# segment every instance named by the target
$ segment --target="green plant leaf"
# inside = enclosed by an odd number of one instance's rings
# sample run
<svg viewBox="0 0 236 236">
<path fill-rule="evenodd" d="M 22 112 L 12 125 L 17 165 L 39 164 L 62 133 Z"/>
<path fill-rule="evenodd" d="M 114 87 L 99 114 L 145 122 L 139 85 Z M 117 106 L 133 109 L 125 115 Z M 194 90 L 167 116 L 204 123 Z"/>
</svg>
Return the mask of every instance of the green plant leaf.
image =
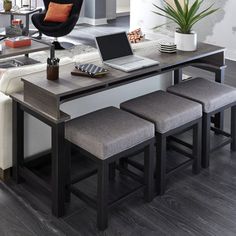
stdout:
<svg viewBox="0 0 236 236">
<path fill-rule="evenodd" d="M 175 5 L 180 15 L 181 14 L 183 16 L 184 16 L 184 12 L 181 5 L 180 6 L 179 0 L 174 0 Z"/>
<path fill-rule="evenodd" d="M 189 0 L 184 0 L 184 14 L 185 18 L 187 18 L 189 9 Z"/>
<path fill-rule="evenodd" d="M 161 13 L 159 12 L 153 11 L 154 13 L 167 18 L 176 23 L 178 26 L 177 30 L 181 33 L 191 33 L 191 30 L 194 24 L 195 24 L 202 19 L 207 16 L 217 11 L 219 9 L 212 9 L 213 5 L 213 4 L 203 10 L 199 13 L 198 12 L 204 0 L 195 0 L 190 6 L 190 0 L 184 0 L 184 2 L 183 6 L 181 6 L 178 0 L 174 0 L 175 7 L 171 6 L 166 0 L 163 0 L 164 4 L 163 8 L 153 4 Z"/>
<path fill-rule="evenodd" d="M 217 9 L 219 8 L 215 9 L 209 11 L 205 13 L 200 15 L 199 17 L 195 18 L 191 24 L 190 25 L 191 29 L 192 28 L 194 24 L 195 24 L 202 19 L 211 14 L 212 14 L 218 10 L 220 9 Z"/>
<path fill-rule="evenodd" d="M 193 22 L 196 22 L 200 20 L 198 20 L 203 14 L 204 16 L 203 18 L 213 13 L 219 9 L 215 9 L 209 10 L 212 8 L 214 4 L 213 4 L 207 8 L 196 15 L 191 17 L 191 18 L 188 23 L 189 23 L 191 26 Z"/>
<path fill-rule="evenodd" d="M 167 4 L 164 8 L 164 9 L 154 4 L 153 4 L 156 8 L 160 10 L 166 14 L 166 16 L 170 16 L 170 17 L 174 18 L 176 23 L 182 25 L 186 24 L 185 23 L 184 19 L 180 16 L 176 10 L 171 7 L 170 8 Z M 157 12 L 153 12 L 156 13 L 157 15 Z M 169 17 L 165 17 L 167 18 Z"/>
<path fill-rule="evenodd" d="M 196 0 L 190 8 L 189 13 L 186 20 L 188 23 L 195 14 L 196 14 L 200 7 L 203 2 L 203 0 L 199 2 L 200 1 Z"/>
</svg>

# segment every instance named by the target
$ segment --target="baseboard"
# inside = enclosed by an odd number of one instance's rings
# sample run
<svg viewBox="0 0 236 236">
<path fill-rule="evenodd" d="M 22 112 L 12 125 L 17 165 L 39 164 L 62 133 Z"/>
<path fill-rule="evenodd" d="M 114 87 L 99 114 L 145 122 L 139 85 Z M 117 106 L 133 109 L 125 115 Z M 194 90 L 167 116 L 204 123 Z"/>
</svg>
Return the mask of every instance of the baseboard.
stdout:
<svg viewBox="0 0 236 236">
<path fill-rule="evenodd" d="M 232 50 L 228 49 L 225 54 L 225 58 L 233 61 L 236 61 L 236 50 Z"/>
<path fill-rule="evenodd" d="M 130 12 L 128 11 L 126 12 L 117 12 L 116 15 L 118 17 L 129 16 L 130 14 Z"/>
<path fill-rule="evenodd" d="M 94 26 L 107 24 L 107 18 L 103 18 L 97 19 L 85 17 L 80 17 L 78 23 L 80 23 L 94 25 Z"/>
<path fill-rule="evenodd" d="M 5 181 L 9 180 L 11 176 L 11 168 L 6 169 L 4 170 L 0 168 L 0 180 Z"/>
</svg>

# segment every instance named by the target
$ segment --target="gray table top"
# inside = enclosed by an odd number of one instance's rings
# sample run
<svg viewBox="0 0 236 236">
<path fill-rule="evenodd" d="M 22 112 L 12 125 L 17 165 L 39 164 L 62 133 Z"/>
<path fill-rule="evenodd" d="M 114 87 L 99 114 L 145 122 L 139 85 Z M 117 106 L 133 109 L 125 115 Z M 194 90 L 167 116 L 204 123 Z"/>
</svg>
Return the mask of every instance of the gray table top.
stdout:
<svg viewBox="0 0 236 236">
<path fill-rule="evenodd" d="M 20 55 L 27 54 L 31 53 L 45 50 L 49 50 L 50 48 L 50 46 L 44 43 L 39 42 L 32 39 L 32 43 L 31 46 L 16 48 L 5 47 L 3 40 L 2 42 L 3 46 L 3 50 L 1 54 L 0 52 L 0 59 L 5 58 L 12 57 Z"/>
<path fill-rule="evenodd" d="M 103 66 L 109 70 L 109 74 L 104 77 L 95 79 L 95 78 L 84 77 L 80 76 L 73 76 L 69 73 L 73 70 L 74 66 L 73 64 L 60 67 L 60 79 L 56 81 L 50 81 L 46 79 L 46 72 L 39 73 L 36 78 L 24 78 L 22 79 L 24 83 L 29 83 L 30 85 L 38 87 L 38 89 L 43 90 L 49 95 L 57 97 L 59 99 L 64 96 L 74 93 L 83 92 L 88 91 L 94 88 L 102 87 L 107 86 L 113 83 L 119 83 L 119 81 L 129 80 L 129 79 L 133 78 L 147 75 L 147 77 L 153 74 L 164 73 L 162 72 L 167 71 L 179 66 L 184 65 L 184 63 L 199 62 L 203 59 L 203 63 L 207 57 L 210 63 L 219 66 L 224 66 L 224 56 L 220 55 L 224 53 L 224 48 L 216 46 L 203 43 L 199 43 L 197 51 L 193 52 L 185 52 L 179 51 L 175 54 L 162 54 L 158 52 L 157 48 L 151 51 L 149 47 L 138 52 L 138 54 L 158 61 L 161 63 L 157 66 L 153 66 L 143 69 L 138 70 L 128 73 L 115 69 L 105 66 L 102 64 L 101 60 L 96 60 L 91 63 L 98 65 Z M 215 57 L 213 56 L 218 55 Z"/>
<path fill-rule="evenodd" d="M 20 9 L 16 11 L 12 10 L 10 11 L 0 10 L 0 14 L 5 15 L 22 15 L 26 16 L 24 15 L 29 15 L 42 10 L 42 8 L 37 8 L 29 10 L 24 10 L 23 8 L 21 9 Z"/>
</svg>

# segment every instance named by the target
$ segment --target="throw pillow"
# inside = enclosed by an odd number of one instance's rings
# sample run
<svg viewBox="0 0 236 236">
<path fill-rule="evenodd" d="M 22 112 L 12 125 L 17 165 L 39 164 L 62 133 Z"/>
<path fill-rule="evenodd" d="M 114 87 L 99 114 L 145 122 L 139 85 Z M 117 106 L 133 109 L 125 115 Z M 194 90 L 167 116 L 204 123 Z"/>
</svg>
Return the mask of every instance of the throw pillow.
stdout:
<svg viewBox="0 0 236 236">
<path fill-rule="evenodd" d="M 53 2 L 50 2 L 48 8 L 47 12 L 46 13 L 46 17 L 45 15 L 44 21 L 53 22 L 62 22 L 60 23 L 67 21 L 68 18 L 70 14 L 73 4 L 61 4 Z"/>
</svg>

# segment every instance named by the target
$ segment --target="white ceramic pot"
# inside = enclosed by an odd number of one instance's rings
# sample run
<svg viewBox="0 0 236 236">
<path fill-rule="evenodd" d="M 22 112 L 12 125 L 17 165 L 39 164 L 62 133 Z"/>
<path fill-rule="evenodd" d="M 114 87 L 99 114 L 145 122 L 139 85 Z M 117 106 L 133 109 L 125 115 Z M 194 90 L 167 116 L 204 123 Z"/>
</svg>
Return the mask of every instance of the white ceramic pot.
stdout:
<svg viewBox="0 0 236 236">
<path fill-rule="evenodd" d="M 175 44 L 177 45 L 177 49 L 183 51 L 195 51 L 197 48 L 197 34 L 195 32 L 191 32 L 191 34 L 184 34 L 177 32 L 175 32 Z"/>
</svg>

